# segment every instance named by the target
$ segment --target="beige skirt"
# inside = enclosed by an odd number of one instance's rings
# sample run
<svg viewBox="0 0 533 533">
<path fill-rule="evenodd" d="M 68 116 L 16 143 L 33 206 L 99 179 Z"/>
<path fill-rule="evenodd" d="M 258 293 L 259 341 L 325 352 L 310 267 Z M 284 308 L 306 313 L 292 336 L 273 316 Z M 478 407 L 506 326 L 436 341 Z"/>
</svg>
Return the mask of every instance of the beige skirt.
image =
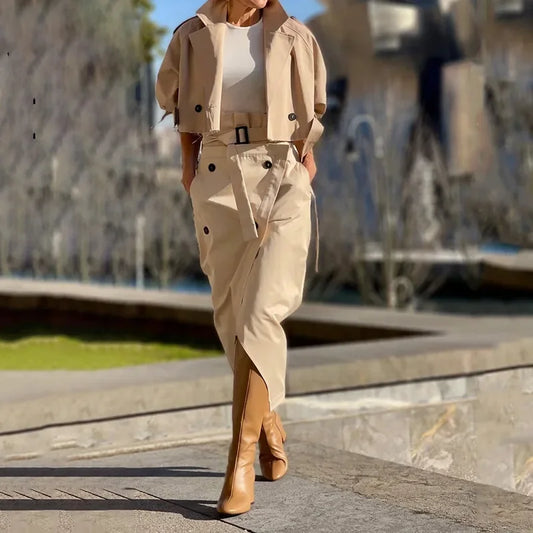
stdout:
<svg viewBox="0 0 533 533">
<path fill-rule="evenodd" d="M 208 278 L 211 288 L 215 327 L 232 370 L 237 338 L 265 380 L 269 394 L 270 408 L 275 409 L 285 399 L 285 382 L 287 362 L 287 340 L 281 322 L 301 305 L 311 233 L 310 205 L 315 198 L 307 170 L 300 161 L 297 149 L 292 142 L 270 142 L 263 140 L 266 129 L 263 122 L 252 116 L 224 114 L 225 131 L 204 138 L 196 175 L 190 187 L 190 194 L 201 269 Z M 318 221 L 315 201 L 316 239 L 318 260 Z M 249 144 L 234 144 L 236 134 L 238 142 L 248 136 Z M 236 133 L 235 126 L 250 125 Z"/>
</svg>

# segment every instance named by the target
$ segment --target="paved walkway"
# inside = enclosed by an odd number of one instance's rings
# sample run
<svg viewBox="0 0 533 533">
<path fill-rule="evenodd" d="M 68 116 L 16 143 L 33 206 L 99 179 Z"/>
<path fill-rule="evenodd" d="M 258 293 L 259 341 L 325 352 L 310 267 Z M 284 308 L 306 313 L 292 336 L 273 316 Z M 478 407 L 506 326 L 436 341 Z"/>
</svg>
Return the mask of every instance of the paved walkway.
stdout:
<svg viewBox="0 0 533 533">
<path fill-rule="evenodd" d="M 533 499 L 516 493 L 302 441 L 288 442 L 291 473 L 277 483 L 256 482 L 256 501 L 251 513 L 219 521 L 214 509 L 223 478 L 227 448 L 224 434 L 208 438 L 211 442 L 131 454 L 121 453 L 111 457 L 73 459 L 73 442 L 63 441 L 51 454 L 10 461 L 40 436 L 64 427 L 82 435 L 101 432 L 104 424 L 113 425 L 105 431 L 118 438 L 129 418 L 146 421 L 146 434 L 134 436 L 142 441 L 155 425 L 152 417 L 167 413 L 182 413 L 181 422 L 189 429 L 203 419 L 194 409 L 203 408 L 224 427 L 231 398 L 232 375 L 223 357 L 84 372 L 0 372 L 0 442 L 4 447 L 0 489 L 0 532 L 71 531 L 149 532 L 154 531 L 228 532 L 240 530 L 259 532 L 455 532 L 486 531 L 531 532 L 533 521 Z M 287 391 L 292 396 L 456 376 L 473 375 L 505 369 L 533 366 L 533 320 L 528 318 L 480 318 L 397 312 L 322 304 L 305 303 L 287 322 L 287 327 L 321 334 L 365 327 L 381 330 L 391 327 L 419 333 L 414 336 L 367 342 L 334 342 L 289 349 Z M 79 284 L 11 283 L 0 281 L 0 294 L 29 297 L 25 304 L 38 307 L 41 296 L 68 297 L 70 306 L 84 299 L 98 306 L 125 304 L 132 313 L 154 307 L 177 320 L 192 315 L 210 317 L 209 296 L 176 294 L 101 287 L 84 287 Z M 12 448 L 17 442 L 25 444 L 20 450 Z"/>
<path fill-rule="evenodd" d="M 272 483 L 257 475 L 255 487 L 255 502 L 250 513 L 219 520 L 215 507 L 223 480 L 228 442 L 215 443 L 83 461 L 65 461 L 60 458 L 8 463 L 0 469 L 2 481 L 0 492 L 0 530 L 14 533 L 39 531 L 39 533 L 71 531 L 82 532 L 220 532 L 245 531 L 261 533 L 357 532 L 454 533 L 478 532 L 531 532 L 533 499 L 491 487 L 299 441 L 286 442 L 291 471 L 281 480 Z"/>
</svg>

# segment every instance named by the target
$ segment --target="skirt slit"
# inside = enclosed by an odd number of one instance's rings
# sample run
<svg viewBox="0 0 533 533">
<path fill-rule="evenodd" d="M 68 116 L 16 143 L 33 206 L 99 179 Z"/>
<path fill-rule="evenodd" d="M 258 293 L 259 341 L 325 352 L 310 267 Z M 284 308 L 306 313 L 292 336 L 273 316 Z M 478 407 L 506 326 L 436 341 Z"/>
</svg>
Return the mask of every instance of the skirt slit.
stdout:
<svg viewBox="0 0 533 533">
<path fill-rule="evenodd" d="M 214 316 L 214 325 L 232 370 L 234 366 L 236 343 L 240 342 L 267 385 L 271 411 L 283 402 L 286 393 L 287 341 L 282 322 L 299 307 L 302 301 L 311 231 L 311 203 L 312 191 L 307 171 L 297 159 L 289 143 L 261 142 L 239 147 L 239 165 L 234 165 L 235 148 L 208 145 L 203 148 L 196 176 L 191 187 L 191 197 L 201 267 L 210 282 Z M 257 238 L 242 230 L 243 216 L 239 213 L 233 189 L 237 180 L 242 180 L 256 225 Z"/>
</svg>

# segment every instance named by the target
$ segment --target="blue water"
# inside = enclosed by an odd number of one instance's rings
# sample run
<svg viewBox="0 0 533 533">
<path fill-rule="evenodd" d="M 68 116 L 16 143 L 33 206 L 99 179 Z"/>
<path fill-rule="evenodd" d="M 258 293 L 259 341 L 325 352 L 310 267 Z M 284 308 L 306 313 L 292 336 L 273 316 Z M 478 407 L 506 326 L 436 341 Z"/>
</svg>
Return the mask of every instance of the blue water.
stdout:
<svg viewBox="0 0 533 533">
<path fill-rule="evenodd" d="M 519 253 L 518 252 L 523 249 L 522 247 L 510 244 L 501 243 L 497 242 L 489 242 L 481 245 L 479 248 L 479 252 L 491 253 L 506 254 L 506 255 Z"/>
<path fill-rule="evenodd" d="M 492 296 L 488 293 L 478 293 L 465 287 L 463 291 L 445 292 L 425 300 L 416 301 L 412 310 L 477 315 L 533 315 L 533 295 L 526 295 L 522 296 L 515 293 L 508 296 Z M 322 302 L 354 306 L 369 305 L 362 302 L 360 295 L 354 288 L 340 287 L 325 294 L 308 292 L 303 301 L 312 302 Z M 207 278 L 182 278 L 164 289 L 183 293 L 210 294 L 210 288 Z M 516 253 L 517 247 L 498 244 L 487 244 L 483 251 L 496 251 L 500 253 Z M 96 285 L 115 287 L 117 286 L 110 280 L 103 279 L 91 281 Z M 79 282 L 79 280 L 59 279 L 50 276 L 41 278 L 38 280 L 55 282 L 60 281 L 71 282 Z M 155 283 L 146 282 L 144 288 L 158 290 L 161 288 Z M 36 279 L 32 276 L 26 275 L 9 276 L 9 279 Z M 124 287 L 135 288 L 135 282 L 121 284 Z"/>
<path fill-rule="evenodd" d="M 506 298 L 500 298 L 492 297 L 488 294 L 473 292 L 469 295 L 465 288 L 463 295 L 451 294 L 440 294 L 424 300 L 417 301 L 413 309 L 418 311 L 473 315 L 519 315 L 524 316 L 533 315 L 533 296 L 510 296 Z M 331 291 L 327 294 L 316 294 L 308 293 L 303 300 L 307 302 L 323 302 L 351 306 L 369 306 L 363 302 L 356 288 L 341 287 Z M 184 292 L 210 293 L 210 288 L 207 282 L 185 280 L 173 286 L 172 290 Z"/>
</svg>

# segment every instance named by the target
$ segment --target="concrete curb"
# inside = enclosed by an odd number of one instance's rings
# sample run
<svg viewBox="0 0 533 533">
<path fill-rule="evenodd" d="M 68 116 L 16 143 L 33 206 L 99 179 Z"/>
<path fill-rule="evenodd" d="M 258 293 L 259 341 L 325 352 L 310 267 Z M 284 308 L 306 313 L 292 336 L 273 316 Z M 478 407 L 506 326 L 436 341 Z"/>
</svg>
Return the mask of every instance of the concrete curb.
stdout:
<svg viewBox="0 0 533 533">
<path fill-rule="evenodd" d="M 6 397 L 0 405 L 1 435 L 62 425 L 198 408 L 231 403 L 232 391 L 232 374 L 224 357 L 199 360 L 175 362 L 124 368 L 90 373 L 62 371 L 36 373 L 0 371 L 0 379 L 15 386 L 28 386 L 33 388 L 34 396 L 27 399 L 20 397 L 9 402 Z M 299 348 L 290 351 L 287 379 L 287 396 L 375 386 L 410 381 L 467 375 L 533 365 L 533 339 L 523 339 L 487 345 L 476 339 L 447 337 L 449 338 L 389 340 L 377 343 L 353 343 L 323 347 Z M 54 392 L 52 383 L 57 380 L 63 384 L 63 390 Z M 317 350 L 323 355 L 317 358 Z"/>
<path fill-rule="evenodd" d="M 523 366 L 533 366 L 533 319 L 525 317 L 477 317 L 409 312 L 305 302 L 284 324 L 289 337 L 308 339 L 310 345 L 290 348 L 288 352 L 287 396 L 300 395 L 494 371 Z M 226 357 L 219 357 L 90 371 L 0 371 L 0 437 L 13 433 L 75 423 L 104 420 L 226 404 L 231 402 L 232 376 Z M 74 313 L 112 320 L 165 321 L 187 328 L 197 321 L 205 329 L 212 320 L 211 295 L 90 285 L 79 283 L 0 279 L 1 308 L 41 314 L 52 305 L 67 315 Z M 386 332 L 386 340 L 374 340 L 378 332 Z"/>
</svg>

